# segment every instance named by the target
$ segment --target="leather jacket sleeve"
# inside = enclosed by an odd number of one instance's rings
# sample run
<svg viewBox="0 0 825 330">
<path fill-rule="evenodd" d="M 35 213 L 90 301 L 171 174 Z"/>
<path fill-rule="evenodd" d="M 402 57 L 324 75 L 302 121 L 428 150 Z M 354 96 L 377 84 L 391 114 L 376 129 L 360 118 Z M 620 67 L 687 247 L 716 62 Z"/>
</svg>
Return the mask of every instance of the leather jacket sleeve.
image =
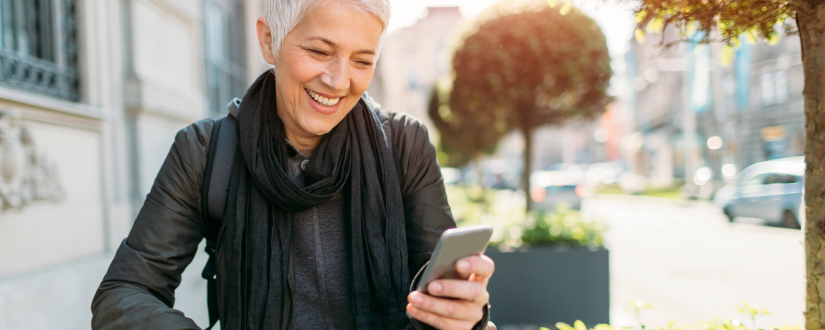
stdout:
<svg viewBox="0 0 825 330">
<path fill-rule="evenodd" d="M 193 259 L 202 236 L 202 226 L 199 214 L 199 194 L 213 119 L 198 122 L 178 132 L 173 145 L 136 219 L 130 234 L 120 245 L 113 260 L 94 297 L 92 304 L 92 329 L 201 329 L 181 312 L 174 309 L 174 291 L 180 283 L 182 272 Z"/>
<path fill-rule="evenodd" d="M 429 139 L 426 127 L 419 121 L 403 114 L 389 113 L 389 120 L 392 127 L 393 144 L 398 153 L 398 158 L 402 175 L 401 187 L 405 212 L 409 267 L 412 281 L 411 292 L 415 287 L 442 233 L 447 229 L 456 227 L 447 199 L 444 183 L 436 155 L 436 151 Z M 434 328 L 410 317 L 409 329 L 425 330 Z M 484 318 L 473 328 L 479 330 L 486 329 L 489 318 L 489 305 L 484 308 Z"/>
<path fill-rule="evenodd" d="M 394 149 L 400 165 L 402 194 L 405 214 L 410 278 L 414 277 L 417 272 L 429 259 L 441 234 L 446 230 L 456 226 L 448 204 L 442 176 L 436 157 L 436 151 L 429 139 L 426 127 L 416 119 L 403 114 L 389 113 L 389 121 L 391 126 Z"/>
</svg>

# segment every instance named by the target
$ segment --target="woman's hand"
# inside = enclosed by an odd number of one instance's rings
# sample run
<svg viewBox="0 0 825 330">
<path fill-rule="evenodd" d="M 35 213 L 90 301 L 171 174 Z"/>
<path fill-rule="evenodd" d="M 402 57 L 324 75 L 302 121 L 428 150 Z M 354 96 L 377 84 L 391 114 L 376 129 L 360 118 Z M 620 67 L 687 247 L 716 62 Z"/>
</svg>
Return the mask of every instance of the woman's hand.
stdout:
<svg viewBox="0 0 825 330">
<path fill-rule="evenodd" d="M 414 290 L 408 296 L 408 304 L 406 308 L 409 315 L 420 321 L 439 329 L 472 329 L 483 317 L 483 309 L 489 301 L 489 295 L 487 291 L 487 284 L 494 271 L 494 263 L 488 256 L 478 255 L 460 259 L 456 264 L 457 271 L 468 280 L 445 279 L 433 281 L 427 285 L 428 295 Z"/>
</svg>

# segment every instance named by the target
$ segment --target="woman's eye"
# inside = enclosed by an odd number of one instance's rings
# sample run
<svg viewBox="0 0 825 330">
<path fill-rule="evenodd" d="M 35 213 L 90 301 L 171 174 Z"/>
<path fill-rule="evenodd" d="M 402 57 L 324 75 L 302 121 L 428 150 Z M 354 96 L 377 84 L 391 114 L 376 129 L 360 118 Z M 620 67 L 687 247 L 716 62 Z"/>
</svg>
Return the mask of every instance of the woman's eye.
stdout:
<svg viewBox="0 0 825 330">
<path fill-rule="evenodd" d="M 325 56 L 329 54 L 325 52 L 320 50 L 313 49 L 309 49 L 309 51 L 316 55 Z"/>
<path fill-rule="evenodd" d="M 361 65 L 368 66 L 372 66 L 373 64 L 372 62 L 366 61 L 356 61 Z"/>
</svg>

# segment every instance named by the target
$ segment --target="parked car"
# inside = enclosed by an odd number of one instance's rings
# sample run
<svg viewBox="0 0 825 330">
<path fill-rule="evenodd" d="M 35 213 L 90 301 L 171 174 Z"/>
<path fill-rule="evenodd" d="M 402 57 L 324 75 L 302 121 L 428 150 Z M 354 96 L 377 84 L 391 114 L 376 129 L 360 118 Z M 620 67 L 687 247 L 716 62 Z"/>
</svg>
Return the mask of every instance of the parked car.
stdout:
<svg viewBox="0 0 825 330">
<path fill-rule="evenodd" d="M 566 204 L 570 209 L 577 210 L 581 209 L 581 204 L 582 198 L 589 194 L 590 188 L 584 184 L 584 175 L 583 171 L 537 171 L 532 173 L 531 180 L 532 190 L 530 196 L 535 203 L 533 207 L 537 210 L 546 210 L 550 211 L 555 210 L 558 205 L 562 203 Z"/>
<path fill-rule="evenodd" d="M 761 218 L 773 224 L 796 229 L 800 229 L 800 207 L 802 199 L 805 166 L 804 157 L 791 157 L 757 163 L 750 166 L 741 171 L 737 177 L 735 183 L 728 188 L 725 194 L 719 194 L 715 204 L 722 206 L 723 211 L 732 223 L 737 216 Z"/>
<path fill-rule="evenodd" d="M 585 182 L 592 187 L 601 187 L 616 183 L 623 174 L 627 172 L 627 167 L 623 162 L 613 161 L 615 162 L 596 163 L 589 166 L 586 171 L 585 178 Z"/>
<path fill-rule="evenodd" d="M 493 159 L 491 160 L 487 160 L 482 163 L 482 173 L 483 171 L 482 184 L 486 187 L 502 190 L 506 189 L 516 191 L 521 185 L 521 176 L 520 165 L 512 160 L 504 159 Z"/>
</svg>

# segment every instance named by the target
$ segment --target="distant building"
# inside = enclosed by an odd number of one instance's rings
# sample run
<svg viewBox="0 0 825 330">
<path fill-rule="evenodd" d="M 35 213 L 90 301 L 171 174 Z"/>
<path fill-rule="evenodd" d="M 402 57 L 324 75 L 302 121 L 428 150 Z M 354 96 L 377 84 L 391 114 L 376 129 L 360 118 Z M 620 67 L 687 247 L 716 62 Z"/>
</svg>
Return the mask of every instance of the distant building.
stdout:
<svg viewBox="0 0 825 330">
<path fill-rule="evenodd" d="M 433 131 L 433 127 L 425 110 L 432 89 L 437 79 L 449 71 L 451 66 L 451 43 L 458 28 L 464 20 L 458 7 L 428 7 L 425 15 L 412 26 L 395 31 L 388 35 L 382 50 L 374 78 L 368 91 L 387 111 L 406 112 L 423 121 Z"/>
<path fill-rule="evenodd" d="M 799 39 L 792 37 L 784 38 L 774 46 L 762 41 L 752 44 L 744 41 L 727 66 L 722 63 L 720 44 L 700 45 L 681 43 L 668 49 L 662 49 L 659 42 L 669 43 L 678 40 L 679 36 L 676 30 L 668 29 L 661 35 L 649 35 L 642 44 L 633 39 L 627 56 L 629 84 L 633 87 L 630 107 L 635 110 L 636 137 L 624 146 L 630 151 L 628 159 L 637 173 L 646 176 L 653 185 L 666 185 L 674 178 L 683 178 L 688 185 L 693 183 L 693 176 L 700 167 L 708 167 L 717 183 L 726 180 L 721 170 L 725 164 L 733 164 L 738 171 L 754 163 L 767 160 L 804 154 L 804 121 L 802 91 L 803 83 Z"/>
<path fill-rule="evenodd" d="M 721 132 L 737 142 L 732 147 L 738 169 L 744 166 L 761 161 L 804 154 L 805 131 L 804 102 L 802 93 L 804 85 L 800 40 L 796 37 L 787 37 L 781 39 L 775 46 L 763 41 L 753 44 L 744 44 L 737 54 L 736 61 L 724 71 L 722 90 L 726 93 L 724 111 L 716 114 Z M 740 88 L 741 83 L 749 88 Z M 744 80 L 749 76 L 749 81 Z"/>
<path fill-rule="evenodd" d="M 683 151 L 682 112 L 685 106 L 684 85 L 684 73 L 687 69 L 687 60 L 684 56 L 685 48 L 681 44 L 669 49 L 663 49 L 658 45 L 662 41 L 666 43 L 678 39 L 678 32 L 668 28 L 664 33 L 664 39 L 659 35 L 648 36 L 644 42 L 640 43 L 634 39 L 630 41 L 631 46 L 626 56 L 627 72 L 627 83 L 631 86 L 632 91 L 629 103 L 635 120 L 636 133 L 625 140 L 625 148 L 626 158 L 635 172 L 648 178 L 651 184 L 662 186 L 670 185 L 674 177 L 683 177 L 685 164 Z"/>
<path fill-rule="evenodd" d="M 260 64 L 254 21 L 262 12 L 262 0 L 87 0 L 43 0 L 39 1 L 2 1 L 0 10 L 0 196 L 0 329 L 88 329 L 91 320 L 90 303 L 115 251 L 127 235 L 178 130 L 198 120 L 226 113 L 222 109 L 232 96 L 243 96 L 246 86 L 265 68 Z M 204 327 L 207 320 L 205 281 L 198 279 L 205 260 L 200 251 L 177 291 L 176 306 Z"/>
</svg>

